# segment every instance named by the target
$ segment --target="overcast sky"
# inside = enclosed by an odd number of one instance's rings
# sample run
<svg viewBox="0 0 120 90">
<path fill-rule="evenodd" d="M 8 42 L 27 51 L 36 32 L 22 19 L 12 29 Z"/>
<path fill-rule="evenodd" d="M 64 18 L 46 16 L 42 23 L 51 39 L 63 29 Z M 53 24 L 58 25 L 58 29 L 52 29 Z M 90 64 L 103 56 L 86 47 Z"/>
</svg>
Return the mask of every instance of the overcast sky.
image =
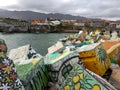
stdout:
<svg viewBox="0 0 120 90">
<path fill-rule="evenodd" d="M 40 12 L 49 13 L 60 13 L 67 14 L 78 15 L 88 17 L 97 18 L 110 19 L 115 20 L 120 19 L 120 0 L 0 0 L 0 7 L 1 9 L 18 10 L 28 10 Z"/>
</svg>

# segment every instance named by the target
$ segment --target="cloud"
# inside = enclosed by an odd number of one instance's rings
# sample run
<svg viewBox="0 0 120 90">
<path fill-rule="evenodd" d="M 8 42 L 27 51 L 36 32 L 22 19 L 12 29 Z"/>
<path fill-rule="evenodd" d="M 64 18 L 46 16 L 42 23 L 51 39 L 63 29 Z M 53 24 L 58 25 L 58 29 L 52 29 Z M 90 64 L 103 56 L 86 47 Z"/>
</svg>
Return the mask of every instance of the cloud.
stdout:
<svg viewBox="0 0 120 90">
<path fill-rule="evenodd" d="M 87 17 L 102 18 L 116 18 L 120 19 L 120 4 L 119 6 L 120 0 L 28 0 L 30 1 L 26 0 L 17 0 L 18 4 L 16 5 L 14 5 L 6 7 L 7 9 L 24 10 L 29 10 L 42 12 L 51 13 L 61 13 L 66 14 L 79 15 Z"/>
</svg>

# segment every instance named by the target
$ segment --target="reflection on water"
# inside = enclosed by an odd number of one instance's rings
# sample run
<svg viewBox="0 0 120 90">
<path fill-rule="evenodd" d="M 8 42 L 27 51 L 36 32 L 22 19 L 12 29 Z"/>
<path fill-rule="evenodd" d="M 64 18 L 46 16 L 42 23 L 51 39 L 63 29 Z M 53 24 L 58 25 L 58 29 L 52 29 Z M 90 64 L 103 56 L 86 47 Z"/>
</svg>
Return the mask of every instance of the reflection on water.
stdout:
<svg viewBox="0 0 120 90">
<path fill-rule="evenodd" d="M 16 48 L 23 45 L 30 44 L 31 44 L 31 45 L 36 51 L 42 55 L 45 55 L 47 52 L 47 48 L 54 44 L 55 42 L 61 38 L 62 38 L 67 35 L 69 34 L 67 33 L 59 33 L 61 34 L 57 33 L 48 33 L 50 34 L 45 33 L 37 34 L 23 33 L 8 34 L 1 34 L 0 32 L 0 38 L 4 39 L 5 40 L 8 47 L 8 51 L 9 53 L 10 49 Z"/>
</svg>

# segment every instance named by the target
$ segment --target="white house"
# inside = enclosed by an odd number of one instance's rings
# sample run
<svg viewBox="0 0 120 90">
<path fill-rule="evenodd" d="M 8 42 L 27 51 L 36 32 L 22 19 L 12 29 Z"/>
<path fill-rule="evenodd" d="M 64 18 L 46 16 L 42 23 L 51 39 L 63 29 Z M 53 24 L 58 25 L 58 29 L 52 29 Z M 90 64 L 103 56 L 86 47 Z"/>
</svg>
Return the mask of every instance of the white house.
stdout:
<svg viewBox="0 0 120 90">
<path fill-rule="evenodd" d="M 53 21 L 50 21 L 50 25 L 55 26 L 59 25 L 61 22 L 57 20 Z"/>
<path fill-rule="evenodd" d="M 78 22 L 74 23 L 74 26 L 85 26 L 85 23 L 83 22 Z"/>
</svg>

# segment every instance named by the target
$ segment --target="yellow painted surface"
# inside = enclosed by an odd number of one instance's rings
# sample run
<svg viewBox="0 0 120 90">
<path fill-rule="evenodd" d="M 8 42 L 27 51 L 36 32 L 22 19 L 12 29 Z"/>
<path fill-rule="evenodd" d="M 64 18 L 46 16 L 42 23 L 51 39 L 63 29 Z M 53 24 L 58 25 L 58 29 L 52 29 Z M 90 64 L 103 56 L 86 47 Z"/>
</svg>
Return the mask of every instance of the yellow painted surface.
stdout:
<svg viewBox="0 0 120 90">
<path fill-rule="evenodd" d="M 79 90 L 80 88 L 80 83 L 78 83 L 74 86 L 74 90 Z"/>
<path fill-rule="evenodd" d="M 100 42 L 98 45 L 99 46 L 94 47 L 93 45 L 87 45 L 89 46 L 85 47 L 85 51 L 83 50 L 84 51 L 79 51 L 80 49 L 80 47 L 78 51 L 78 52 L 80 56 L 80 58 L 92 57 L 96 56 L 99 49 L 99 48 L 103 48 L 103 46 Z M 88 49 L 89 50 L 86 49 L 87 47 Z M 83 48 L 82 47 L 82 49 L 83 49 Z M 92 48 L 92 49 L 91 50 L 91 48 Z"/>
<path fill-rule="evenodd" d="M 111 63 L 109 58 L 105 52 L 105 51 L 103 53 L 103 50 L 105 50 L 103 46 L 101 43 L 96 44 L 98 43 L 95 44 L 91 45 L 93 44 L 86 46 L 88 47 L 80 48 L 79 49 L 80 52 L 79 53 L 80 58 L 84 64 L 86 68 L 101 76 L 104 75 L 108 68 L 110 67 Z M 106 56 L 105 57 L 105 58 L 102 57 Z M 101 49 L 101 53 L 100 51 Z"/>
<path fill-rule="evenodd" d="M 101 90 L 99 86 L 97 85 L 96 84 L 93 88 L 93 90 Z"/>
<path fill-rule="evenodd" d="M 73 82 L 76 83 L 79 81 L 79 76 L 74 76 L 73 78 Z"/>
<path fill-rule="evenodd" d="M 34 65 L 36 65 L 37 64 L 39 60 L 36 60 L 34 59 L 30 62 Z"/>
<path fill-rule="evenodd" d="M 88 69 L 101 76 L 104 75 L 107 70 L 111 64 L 110 60 L 108 59 L 104 62 L 105 61 L 100 61 L 98 57 L 92 57 L 90 58 L 83 58 L 82 61 L 87 69 Z"/>
<path fill-rule="evenodd" d="M 83 79 L 83 74 L 79 74 L 80 79 Z"/>
<path fill-rule="evenodd" d="M 80 58 L 91 57 L 95 56 L 96 55 L 96 51 L 94 50 L 90 50 L 92 51 L 83 52 L 79 52 Z"/>
<path fill-rule="evenodd" d="M 64 87 L 64 90 L 70 90 L 70 86 L 68 85 Z"/>
</svg>

